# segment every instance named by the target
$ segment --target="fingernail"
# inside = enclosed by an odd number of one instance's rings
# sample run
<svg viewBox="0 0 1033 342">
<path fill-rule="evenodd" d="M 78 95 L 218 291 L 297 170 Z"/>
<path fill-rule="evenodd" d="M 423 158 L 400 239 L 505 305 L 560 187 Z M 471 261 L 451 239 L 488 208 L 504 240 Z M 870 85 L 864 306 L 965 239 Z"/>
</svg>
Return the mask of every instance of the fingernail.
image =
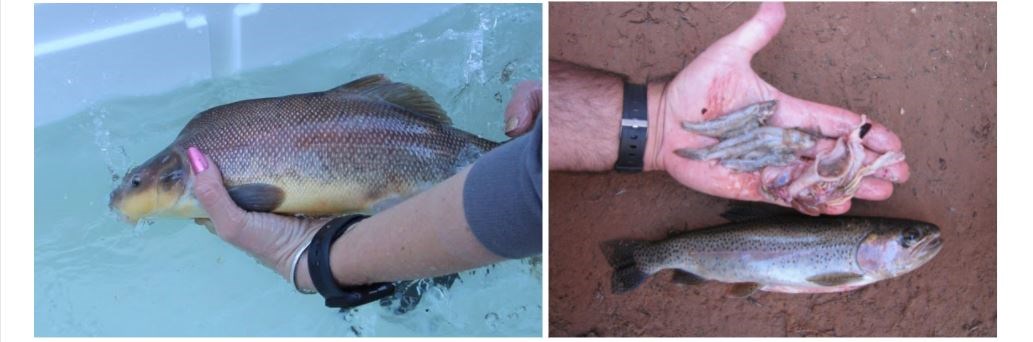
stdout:
<svg viewBox="0 0 1033 342">
<path fill-rule="evenodd" d="M 203 155 L 200 150 L 192 146 L 188 148 L 188 158 L 191 164 L 192 168 L 195 173 L 199 173 L 205 171 L 208 167 L 207 161 Z"/>
<path fill-rule="evenodd" d="M 505 132 L 508 133 L 514 130 L 518 127 L 520 120 L 516 117 L 514 117 L 507 120 L 505 127 Z"/>
</svg>

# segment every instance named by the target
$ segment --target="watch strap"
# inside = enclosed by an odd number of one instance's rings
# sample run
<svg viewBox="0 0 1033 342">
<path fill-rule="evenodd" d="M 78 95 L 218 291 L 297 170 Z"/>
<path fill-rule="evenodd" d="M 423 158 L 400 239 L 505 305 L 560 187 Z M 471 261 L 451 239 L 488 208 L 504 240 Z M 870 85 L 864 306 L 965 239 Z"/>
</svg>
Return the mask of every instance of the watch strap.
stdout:
<svg viewBox="0 0 1033 342">
<path fill-rule="evenodd" d="M 642 171 L 644 163 L 644 153 L 647 135 L 648 122 L 647 109 L 647 89 L 645 85 L 638 85 L 625 82 L 624 87 L 623 107 L 618 158 L 615 167 L 616 171 L 631 173 Z"/>
<path fill-rule="evenodd" d="M 392 295 L 394 291 L 394 285 L 390 283 L 377 283 L 355 286 L 342 287 L 334 280 L 330 264 L 330 248 L 336 240 L 342 236 L 351 226 L 369 217 L 365 215 L 356 214 L 336 218 L 324 225 L 313 237 L 308 249 L 308 263 L 310 276 L 319 294 L 323 296 L 327 307 L 342 308 L 349 308 L 365 304 Z"/>
</svg>

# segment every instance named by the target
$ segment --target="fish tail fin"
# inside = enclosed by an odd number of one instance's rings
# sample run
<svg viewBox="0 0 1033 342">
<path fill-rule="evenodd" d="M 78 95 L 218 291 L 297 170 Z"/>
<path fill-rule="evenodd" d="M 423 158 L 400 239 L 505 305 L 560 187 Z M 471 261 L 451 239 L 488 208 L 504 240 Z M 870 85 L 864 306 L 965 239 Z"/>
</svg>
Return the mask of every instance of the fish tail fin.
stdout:
<svg viewBox="0 0 1033 342">
<path fill-rule="evenodd" d="M 616 240 L 605 242 L 601 245 L 601 249 L 606 257 L 608 262 L 613 269 L 612 284 L 612 289 L 613 293 L 623 293 L 635 289 L 651 275 L 640 269 L 639 265 L 634 258 L 634 251 L 644 246 L 647 242 L 639 240 Z"/>
<path fill-rule="evenodd" d="M 693 160 L 705 160 L 707 156 L 707 149 L 697 149 L 683 148 L 675 150 L 675 153 L 681 157 Z"/>
</svg>

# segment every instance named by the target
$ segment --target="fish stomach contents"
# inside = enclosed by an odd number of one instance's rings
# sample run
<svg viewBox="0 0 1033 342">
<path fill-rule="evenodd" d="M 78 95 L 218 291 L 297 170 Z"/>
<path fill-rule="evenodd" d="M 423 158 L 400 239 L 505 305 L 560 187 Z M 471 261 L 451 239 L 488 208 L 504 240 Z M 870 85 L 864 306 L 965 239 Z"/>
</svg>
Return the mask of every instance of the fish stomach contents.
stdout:
<svg viewBox="0 0 1033 342">
<path fill-rule="evenodd" d="M 803 153 L 815 147 L 819 136 L 796 128 L 788 128 L 764 125 L 765 120 L 773 115 L 777 106 L 776 99 L 752 104 L 728 113 L 715 119 L 701 122 L 682 122 L 682 128 L 690 132 L 719 139 L 717 143 L 701 148 L 684 148 L 676 150 L 675 154 L 684 158 L 704 161 L 713 160 L 725 167 L 738 172 L 761 172 L 760 192 L 768 201 L 795 208 L 809 215 L 818 215 L 829 206 L 839 205 L 851 199 L 859 189 L 861 180 L 885 167 L 904 161 L 906 156 L 900 151 L 891 151 L 883 154 L 869 164 L 865 164 L 862 138 L 872 126 L 862 114 L 860 124 L 845 135 L 837 137 L 833 150 L 820 152 L 812 159 L 803 157 Z"/>
<path fill-rule="evenodd" d="M 381 75 L 371 75 L 322 92 L 241 101 L 212 108 L 196 115 L 169 146 L 142 164 L 128 171 L 122 182 L 110 195 L 110 208 L 131 222 L 150 216 L 201 218 L 208 217 L 192 194 L 192 174 L 186 154 L 187 147 L 196 146 L 218 165 L 231 198 L 244 210 L 285 214 L 317 216 L 374 211 L 412 195 L 450 177 L 499 144 L 455 128 L 440 106 L 425 92 L 408 84 L 394 82 Z"/>
<path fill-rule="evenodd" d="M 623 293 L 634 289 L 652 275 L 667 269 L 675 270 L 673 281 L 690 284 L 713 281 L 732 284 L 729 293 L 734 296 L 745 297 L 757 291 L 792 293 L 815 293 L 849 291 L 879 281 L 903 275 L 927 263 L 940 251 L 942 244 L 938 227 L 934 224 L 913 220 L 870 217 L 830 217 L 814 218 L 799 216 L 795 217 L 780 217 L 734 223 L 691 231 L 659 241 L 623 240 L 604 242 L 601 247 L 609 263 L 613 267 L 612 286 L 613 293 Z"/>
<path fill-rule="evenodd" d="M 773 100 L 756 103 L 736 110 L 711 120 L 696 123 L 682 122 L 682 128 L 693 133 L 720 139 L 716 144 L 698 149 L 682 148 L 674 152 L 681 157 L 696 160 L 716 160 L 725 167 L 742 172 L 752 172 L 771 165 L 788 165 L 797 158 L 802 151 L 814 147 L 815 139 L 812 135 L 795 129 L 764 125 L 765 121 L 774 114 L 778 101 Z"/>
</svg>

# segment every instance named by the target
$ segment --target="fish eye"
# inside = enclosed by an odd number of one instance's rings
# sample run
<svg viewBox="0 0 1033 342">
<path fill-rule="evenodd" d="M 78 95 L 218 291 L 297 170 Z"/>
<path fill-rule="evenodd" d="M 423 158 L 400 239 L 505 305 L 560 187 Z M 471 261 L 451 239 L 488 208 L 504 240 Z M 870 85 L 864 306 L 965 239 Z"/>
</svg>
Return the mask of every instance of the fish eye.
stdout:
<svg viewBox="0 0 1033 342">
<path fill-rule="evenodd" d="M 140 181 L 139 176 L 135 176 L 131 179 L 131 183 L 130 183 L 133 188 L 135 188 L 139 186 L 141 182 Z"/>
<path fill-rule="evenodd" d="M 906 248 L 910 247 L 917 242 L 922 235 L 921 231 L 915 227 L 910 227 L 904 231 L 901 238 L 901 245 Z"/>
</svg>

